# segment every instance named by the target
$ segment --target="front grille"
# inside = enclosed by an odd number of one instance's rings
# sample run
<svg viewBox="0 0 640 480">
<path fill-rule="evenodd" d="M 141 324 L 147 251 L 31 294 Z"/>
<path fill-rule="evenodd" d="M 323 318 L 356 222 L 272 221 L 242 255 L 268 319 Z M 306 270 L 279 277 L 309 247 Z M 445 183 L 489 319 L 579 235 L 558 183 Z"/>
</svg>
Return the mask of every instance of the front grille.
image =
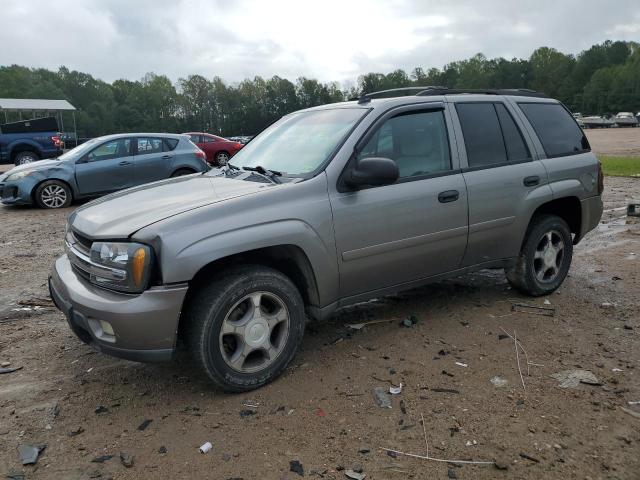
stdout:
<svg viewBox="0 0 640 480">
<path fill-rule="evenodd" d="M 74 245 L 77 249 L 86 254 L 89 255 L 93 241 L 88 238 L 77 232 L 73 230 L 70 230 Z"/>
<path fill-rule="evenodd" d="M 17 187 L 4 187 L 0 184 L 0 190 L 2 197 L 2 199 L 11 199 L 17 196 Z"/>
</svg>

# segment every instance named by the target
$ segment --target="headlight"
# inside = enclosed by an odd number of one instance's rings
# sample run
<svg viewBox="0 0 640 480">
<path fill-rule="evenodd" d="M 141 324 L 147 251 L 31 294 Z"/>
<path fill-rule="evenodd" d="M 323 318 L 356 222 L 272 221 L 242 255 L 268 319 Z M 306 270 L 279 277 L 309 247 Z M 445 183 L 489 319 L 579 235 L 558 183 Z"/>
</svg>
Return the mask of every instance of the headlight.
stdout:
<svg viewBox="0 0 640 480">
<path fill-rule="evenodd" d="M 152 259 L 152 252 L 149 246 L 137 243 L 113 242 L 93 242 L 90 254 L 91 262 L 99 266 L 105 267 L 103 271 L 93 270 L 90 276 L 90 281 L 94 284 L 120 291 L 135 293 L 144 291 L 149 283 Z"/>
<path fill-rule="evenodd" d="M 30 170 L 26 170 L 28 171 L 21 171 L 11 174 L 6 177 L 5 181 L 13 181 L 18 180 L 27 176 L 35 172 L 36 171 Z"/>
</svg>

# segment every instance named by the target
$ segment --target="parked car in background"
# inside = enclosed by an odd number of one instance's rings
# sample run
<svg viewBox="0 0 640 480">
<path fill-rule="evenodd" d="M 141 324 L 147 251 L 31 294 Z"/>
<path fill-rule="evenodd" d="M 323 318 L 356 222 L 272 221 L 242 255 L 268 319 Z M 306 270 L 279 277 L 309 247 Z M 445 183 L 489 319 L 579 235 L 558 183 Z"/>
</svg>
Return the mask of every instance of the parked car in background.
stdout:
<svg viewBox="0 0 640 480">
<path fill-rule="evenodd" d="M 619 112 L 613 119 L 614 123 L 619 127 L 637 127 L 639 123 L 637 119 L 632 112 Z"/>
<path fill-rule="evenodd" d="M 582 118 L 582 123 L 584 128 L 608 128 L 614 125 L 613 121 L 603 116 L 591 115 L 593 116 L 587 116 Z"/>
<path fill-rule="evenodd" d="M 42 208 L 59 208 L 68 206 L 74 200 L 102 195 L 127 188 L 172 177 L 209 171 L 204 153 L 190 141 L 188 136 L 173 134 L 126 134 L 105 136 L 92 139 L 54 159 L 18 166 L 0 176 L 0 195 L 2 203 L 12 205 L 36 204 Z"/>
<path fill-rule="evenodd" d="M 55 157 L 61 154 L 63 146 L 55 117 L 45 117 L 0 125 L 0 163 L 13 163 L 17 166 L 48 158 Z"/>
<path fill-rule="evenodd" d="M 250 142 L 253 137 L 254 139 L 254 136 L 232 136 L 234 137 L 229 137 L 229 140 L 238 142 L 242 144 L 243 145 L 245 145 Z"/>
<path fill-rule="evenodd" d="M 198 365 L 219 388 L 243 392 L 266 384 L 283 372 L 300 346 L 308 317 L 325 320 L 339 308 L 479 269 L 503 267 L 510 285 L 531 296 L 548 295 L 560 287 L 569 271 L 574 246 L 599 223 L 602 212 L 603 173 L 586 137 L 562 103 L 528 90 L 461 91 L 424 87 L 420 90 L 400 89 L 396 98 L 379 98 L 370 93 L 358 101 L 327 105 L 291 113 L 266 129 L 236 155 L 226 168 L 124 191 L 78 209 L 68 219 L 65 254 L 57 259 L 48 282 L 52 300 L 64 312 L 75 335 L 106 353 L 138 361 L 170 360 L 180 335 Z"/>
<path fill-rule="evenodd" d="M 218 166 L 222 166 L 226 165 L 230 158 L 241 149 L 243 145 L 238 142 L 229 140 L 212 134 L 200 132 L 189 132 L 184 135 L 189 135 L 192 142 L 205 152 L 208 164 Z"/>
</svg>

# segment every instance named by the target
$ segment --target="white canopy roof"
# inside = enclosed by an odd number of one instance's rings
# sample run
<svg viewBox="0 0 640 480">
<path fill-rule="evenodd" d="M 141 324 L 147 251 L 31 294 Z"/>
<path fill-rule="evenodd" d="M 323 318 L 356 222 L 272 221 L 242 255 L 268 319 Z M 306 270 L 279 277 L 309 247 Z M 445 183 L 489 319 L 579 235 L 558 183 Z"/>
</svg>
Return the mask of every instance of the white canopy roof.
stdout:
<svg viewBox="0 0 640 480">
<path fill-rule="evenodd" d="M 0 98 L 0 110 L 38 111 L 73 111 L 77 109 L 66 100 L 32 99 L 16 99 Z"/>
</svg>

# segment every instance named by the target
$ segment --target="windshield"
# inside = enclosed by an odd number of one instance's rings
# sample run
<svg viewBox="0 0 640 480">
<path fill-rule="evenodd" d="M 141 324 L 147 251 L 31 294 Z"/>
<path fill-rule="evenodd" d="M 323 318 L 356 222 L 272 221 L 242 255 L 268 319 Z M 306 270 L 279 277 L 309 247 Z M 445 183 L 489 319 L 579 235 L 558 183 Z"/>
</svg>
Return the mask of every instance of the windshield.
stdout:
<svg viewBox="0 0 640 480">
<path fill-rule="evenodd" d="M 369 110 L 360 108 L 338 108 L 297 113 L 284 118 L 268 128 L 239 151 L 232 159 L 232 165 L 239 167 L 261 167 L 265 169 L 280 172 L 284 175 L 297 176 L 306 176 L 319 168 L 326 160 L 358 121 Z"/>
<path fill-rule="evenodd" d="M 81 157 L 99 143 L 102 139 L 96 138 L 88 141 L 66 152 L 57 158 L 62 161 L 66 160 L 77 159 Z"/>
</svg>

